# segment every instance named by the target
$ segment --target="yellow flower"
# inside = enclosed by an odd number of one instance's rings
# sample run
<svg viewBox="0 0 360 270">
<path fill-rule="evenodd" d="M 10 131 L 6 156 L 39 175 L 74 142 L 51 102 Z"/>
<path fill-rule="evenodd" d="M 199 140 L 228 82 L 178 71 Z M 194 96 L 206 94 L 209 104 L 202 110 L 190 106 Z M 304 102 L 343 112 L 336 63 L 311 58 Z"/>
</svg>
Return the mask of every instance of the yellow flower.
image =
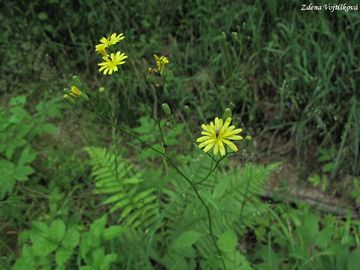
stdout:
<svg viewBox="0 0 360 270">
<path fill-rule="evenodd" d="M 97 52 L 104 56 L 108 55 L 107 54 L 106 49 L 107 48 L 111 46 L 114 45 L 125 38 L 122 32 L 118 35 L 115 33 L 113 33 L 112 35 L 107 38 L 103 37 L 100 40 L 100 44 L 96 45 L 95 48 Z"/>
<path fill-rule="evenodd" d="M 112 53 L 111 55 L 105 56 L 103 58 L 104 62 L 98 64 L 100 67 L 99 71 L 102 72 L 103 72 L 104 75 L 108 74 L 110 75 L 114 72 L 118 71 L 118 67 L 116 66 L 124 64 L 127 57 L 125 54 L 118 51 L 116 54 Z"/>
<path fill-rule="evenodd" d="M 223 124 L 223 120 L 216 117 L 214 122 L 212 122 L 209 124 L 204 124 L 201 126 L 203 130 L 201 133 L 203 135 L 197 139 L 200 148 L 203 148 L 204 151 L 207 152 L 212 148 L 214 148 L 214 155 L 217 155 L 219 151 L 222 156 L 224 156 L 226 152 L 225 145 L 235 152 L 239 150 L 234 143 L 229 140 L 243 140 L 243 136 L 237 135 L 242 132 L 242 128 L 236 129 L 234 125 L 230 126 L 231 118 L 227 118 Z"/>
<path fill-rule="evenodd" d="M 71 86 L 71 89 L 69 93 L 72 97 L 76 98 L 80 96 L 81 96 L 82 92 L 75 86 L 73 86 L 75 85 Z"/>
<path fill-rule="evenodd" d="M 161 74 L 164 68 L 168 63 L 169 65 L 169 61 L 168 58 L 164 56 L 160 56 L 160 57 L 154 54 L 154 56 L 156 63 L 157 67 L 156 71 L 160 73 Z"/>
</svg>

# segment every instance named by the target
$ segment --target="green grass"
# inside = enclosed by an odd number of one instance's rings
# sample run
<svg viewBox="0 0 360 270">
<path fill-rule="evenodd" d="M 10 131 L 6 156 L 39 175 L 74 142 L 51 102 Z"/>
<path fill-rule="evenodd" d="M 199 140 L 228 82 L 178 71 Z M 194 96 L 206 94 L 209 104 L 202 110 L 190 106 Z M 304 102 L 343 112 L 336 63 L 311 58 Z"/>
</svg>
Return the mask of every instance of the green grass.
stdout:
<svg viewBox="0 0 360 270">
<path fill-rule="evenodd" d="M 176 78 L 169 87 L 172 106 L 180 109 L 186 104 L 192 106 L 194 125 L 216 115 L 221 115 L 224 108 L 231 107 L 236 114 L 236 120 L 253 129 L 255 136 L 266 129 L 266 137 L 274 133 L 291 141 L 299 163 L 307 160 L 314 164 L 318 150 L 335 145 L 337 150 L 335 172 L 359 174 L 359 123 L 356 118 L 359 110 L 358 97 L 359 50 L 357 25 L 360 21 L 360 16 L 355 12 L 316 13 L 299 11 L 301 3 L 294 1 L 285 3 L 277 1 L 253 1 L 252 4 L 214 1 L 163 1 L 160 10 L 156 1 L 132 1 L 121 3 L 106 0 L 99 4 L 95 1 L 33 1 L 29 4 L 19 2 L 17 6 L 5 5 L 2 39 L 4 43 L 3 73 L 7 75 L 1 80 L 3 95 L 16 92 L 28 93 L 33 96 L 53 96 L 57 94 L 71 74 L 79 74 L 94 90 L 101 85 L 107 86 L 118 99 L 123 122 L 139 109 L 132 106 L 136 92 L 145 88 L 143 80 L 147 66 L 151 65 L 153 52 L 169 55 Z M 94 51 L 94 45 L 101 36 L 116 31 L 125 33 L 125 49 L 129 56 L 128 64 L 124 68 L 128 79 L 119 87 L 115 87 L 116 79 L 106 79 L 97 72 L 97 57 Z M 233 40 L 233 33 L 237 33 L 237 40 Z"/>
</svg>

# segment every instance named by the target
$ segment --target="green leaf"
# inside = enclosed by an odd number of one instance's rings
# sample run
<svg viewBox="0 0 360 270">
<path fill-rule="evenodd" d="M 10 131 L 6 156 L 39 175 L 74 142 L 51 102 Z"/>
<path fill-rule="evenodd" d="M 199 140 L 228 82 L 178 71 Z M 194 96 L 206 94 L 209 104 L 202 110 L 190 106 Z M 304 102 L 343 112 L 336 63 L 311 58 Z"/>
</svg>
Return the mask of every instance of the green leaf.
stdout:
<svg viewBox="0 0 360 270">
<path fill-rule="evenodd" d="M 20 95 L 18 96 L 12 97 L 10 101 L 10 105 L 13 106 L 21 106 L 25 104 L 26 102 L 26 96 L 24 95 Z"/>
<path fill-rule="evenodd" d="M 107 254 L 104 259 L 100 267 L 100 270 L 108 270 L 110 269 L 110 265 L 111 263 L 116 261 L 117 259 L 117 254 L 113 253 L 109 254 Z"/>
<path fill-rule="evenodd" d="M 53 135 L 55 135 L 59 133 L 59 128 L 57 127 L 53 124 L 49 123 L 44 123 L 37 128 L 35 133 L 40 135 L 45 133 Z"/>
<path fill-rule="evenodd" d="M 37 154 L 35 153 L 37 152 L 32 151 L 28 145 L 27 147 L 25 147 L 21 153 L 18 163 L 18 165 L 24 165 L 28 163 L 30 163 L 35 160 Z"/>
<path fill-rule="evenodd" d="M 318 233 L 319 231 L 319 219 L 316 215 L 309 213 L 307 213 L 303 218 L 303 223 L 298 229 L 301 235 L 308 241 L 313 241 Z"/>
<path fill-rule="evenodd" d="M 334 165 L 336 165 L 332 162 L 328 162 L 330 163 L 326 163 L 322 168 L 322 170 L 324 173 L 328 173 L 333 171 L 334 169 Z"/>
<path fill-rule="evenodd" d="M 40 257 L 45 257 L 49 254 L 56 249 L 57 245 L 53 242 L 48 234 L 49 232 L 48 226 L 45 223 L 36 221 L 32 223 L 31 238 L 33 245 L 34 254 Z"/>
<path fill-rule="evenodd" d="M 70 249 L 71 250 L 61 247 L 56 251 L 56 254 L 55 258 L 56 264 L 60 266 L 65 264 L 68 261 L 72 254 L 72 250 Z"/>
<path fill-rule="evenodd" d="M 0 160 L 0 173 L 2 180 L 1 179 L 0 192 L 0 198 L 3 198 L 7 193 L 12 192 L 13 189 L 15 184 L 14 174 L 15 172 L 15 165 L 11 162 L 7 160 L 1 159 Z"/>
<path fill-rule="evenodd" d="M 63 221 L 58 219 L 52 222 L 49 229 L 49 236 L 54 240 L 57 242 L 61 242 L 63 240 L 65 233 L 66 227 Z"/>
<path fill-rule="evenodd" d="M 228 231 L 227 231 L 221 235 L 218 241 L 219 248 L 223 251 L 226 252 L 232 252 L 235 250 L 237 243 L 237 237 L 235 232 L 231 230 L 230 230 Z"/>
<path fill-rule="evenodd" d="M 41 20 L 47 20 L 48 19 L 48 15 L 46 13 L 42 12 L 38 14 L 38 19 Z"/>
<path fill-rule="evenodd" d="M 125 232 L 126 230 L 127 232 L 127 228 L 124 226 L 114 225 L 116 226 L 110 226 L 110 227 L 105 229 L 104 232 L 104 239 L 106 240 L 110 240 L 115 238 L 119 236 Z"/>
<path fill-rule="evenodd" d="M 92 234 L 98 237 L 101 237 L 104 231 L 105 226 L 107 221 L 107 217 L 108 216 L 104 215 L 99 219 L 98 219 L 91 224 L 90 231 Z"/>
<path fill-rule="evenodd" d="M 104 260 L 105 256 L 105 251 L 104 247 L 100 247 L 94 250 L 93 249 L 92 256 L 93 266 L 97 269 L 101 268 L 100 267 L 100 266 Z"/>
<path fill-rule="evenodd" d="M 203 235 L 203 233 L 198 233 L 200 232 L 189 230 L 191 231 L 187 231 L 183 232 L 173 243 L 172 242 L 171 249 L 180 249 L 189 247 L 196 243 Z"/>
<path fill-rule="evenodd" d="M 69 228 L 66 232 L 65 236 L 63 240 L 63 246 L 71 249 L 75 247 L 79 244 L 80 236 L 79 232 L 74 228 Z"/>
<path fill-rule="evenodd" d="M 34 173 L 35 172 L 34 170 L 31 166 L 25 165 L 27 166 L 19 165 L 18 165 L 15 170 L 14 176 L 15 180 L 21 181 L 25 181 L 28 180 L 28 176 Z"/>
</svg>

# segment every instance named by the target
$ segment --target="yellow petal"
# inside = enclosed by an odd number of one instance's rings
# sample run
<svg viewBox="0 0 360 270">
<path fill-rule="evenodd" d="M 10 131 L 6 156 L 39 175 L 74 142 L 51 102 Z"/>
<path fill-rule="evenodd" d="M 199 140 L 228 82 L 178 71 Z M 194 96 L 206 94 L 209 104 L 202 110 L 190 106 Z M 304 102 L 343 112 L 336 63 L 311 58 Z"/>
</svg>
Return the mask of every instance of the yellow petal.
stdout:
<svg viewBox="0 0 360 270">
<path fill-rule="evenodd" d="M 243 140 L 243 137 L 238 135 L 233 135 L 228 137 L 227 135 L 226 139 L 231 140 Z"/>
<path fill-rule="evenodd" d="M 227 146 L 228 144 L 229 148 L 235 152 L 239 151 L 238 150 L 237 146 L 233 143 L 231 141 L 227 140 L 224 139 L 223 141 Z"/>
<path fill-rule="evenodd" d="M 208 132 L 202 131 L 201 134 L 204 135 L 210 136 L 214 136 L 214 135 Z"/>
<path fill-rule="evenodd" d="M 231 122 L 231 118 L 227 118 L 222 128 L 223 131 L 225 131 L 229 126 Z"/>
<path fill-rule="evenodd" d="M 214 145 L 213 141 L 212 143 L 209 143 L 203 150 L 204 152 L 208 152 Z"/>
<path fill-rule="evenodd" d="M 228 129 L 223 136 L 227 137 L 241 133 L 243 131 L 240 127 L 239 129 L 236 129 L 229 132 Z"/>
<path fill-rule="evenodd" d="M 219 147 L 220 153 L 223 157 L 225 154 L 225 148 L 222 142 L 223 141 L 219 141 Z"/>
<path fill-rule="evenodd" d="M 217 155 L 219 150 L 219 146 L 217 141 L 214 146 L 214 155 Z"/>
<path fill-rule="evenodd" d="M 210 139 L 212 138 L 209 136 L 203 136 L 199 137 L 196 141 L 198 142 L 202 142 Z"/>
</svg>

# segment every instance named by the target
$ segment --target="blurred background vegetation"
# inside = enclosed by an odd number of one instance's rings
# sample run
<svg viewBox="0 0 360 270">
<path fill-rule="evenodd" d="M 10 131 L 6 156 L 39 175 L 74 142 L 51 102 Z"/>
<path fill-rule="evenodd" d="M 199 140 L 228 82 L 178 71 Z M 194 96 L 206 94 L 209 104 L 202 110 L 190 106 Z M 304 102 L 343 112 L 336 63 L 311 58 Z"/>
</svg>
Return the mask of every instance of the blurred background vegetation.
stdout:
<svg viewBox="0 0 360 270">
<path fill-rule="evenodd" d="M 135 127 L 140 126 L 144 111 L 135 104 L 137 93 L 146 90 L 146 69 L 153 64 L 153 53 L 165 55 L 170 59 L 170 67 L 175 76 L 167 87 L 168 102 L 179 122 L 184 121 L 190 131 L 199 132 L 199 125 L 221 115 L 226 107 L 232 108 L 235 122 L 244 127 L 255 138 L 252 149 L 238 158 L 234 158 L 234 163 L 244 159 L 267 164 L 278 160 L 288 165 L 273 178 L 271 188 L 279 187 L 280 193 L 289 185 L 295 185 L 296 189 L 315 188 L 315 197 L 328 196 L 331 200 L 340 199 L 348 207 L 357 209 L 360 198 L 360 183 L 358 178 L 360 167 L 360 106 L 359 102 L 360 12 L 332 12 L 301 11 L 302 1 L 249 1 L 207 0 L 185 1 L 178 0 L 150 1 L 39 0 L 2 2 L 0 33 L 1 54 L 0 101 L 0 156 L 0 173 L 11 175 L 5 167 L 13 166 L 18 173 L 10 184 L 2 189 L 1 214 L 1 267 L 6 270 L 19 255 L 18 233 L 27 228 L 33 219 L 62 217 L 68 219 L 69 205 L 62 209 L 58 204 L 71 199 L 73 206 L 84 214 L 85 223 L 98 217 L 96 199 L 89 200 L 91 187 L 86 180 L 90 170 L 83 147 L 92 145 L 105 147 L 112 143 L 111 130 L 93 116 L 76 110 L 70 110 L 62 100 L 62 89 L 70 85 L 72 75 L 77 74 L 86 85 L 90 94 L 102 86 L 109 90 L 118 110 L 116 117 L 120 123 Z M 116 76 L 106 77 L 97 71 L 98 58 L 94 47 L 101 37 L 114 32 L 124 33 L 123 49 L 129 57 L 123 68 L 126 80 Z M 177 150 L 183 153 L 192 147 L 190 141 Z M 187 104 L 192 113 L 187 116 L 182 108 Z M 18 181 L 16 192 L 9 197 L 8 193 Z M 279 269 L 266 266 L 257 269 Z M 30 179 L 31 185 L 24 183 Z"/>
</svg>

